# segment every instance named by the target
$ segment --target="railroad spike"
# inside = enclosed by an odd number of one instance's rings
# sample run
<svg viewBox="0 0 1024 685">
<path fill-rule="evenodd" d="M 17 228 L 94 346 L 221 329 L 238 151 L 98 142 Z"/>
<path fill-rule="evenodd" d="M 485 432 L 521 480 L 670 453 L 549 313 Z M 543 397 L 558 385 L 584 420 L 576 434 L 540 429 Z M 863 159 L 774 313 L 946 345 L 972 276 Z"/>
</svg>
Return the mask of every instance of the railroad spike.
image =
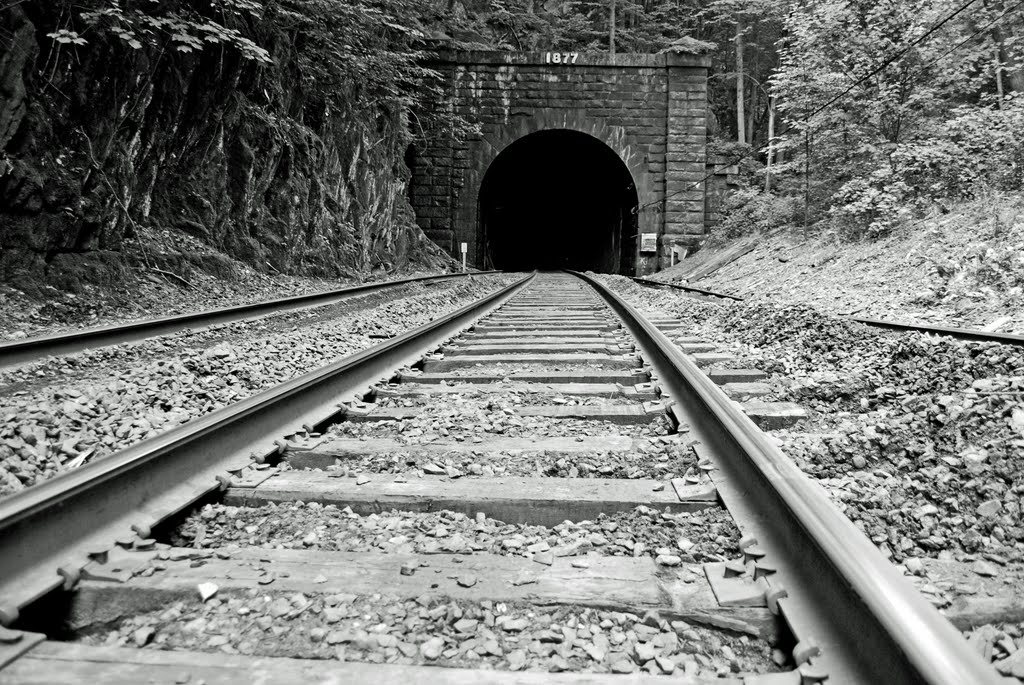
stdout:
<svg viewBox="0 0 1024 685">
<path fill-rule="evenodd" d="M 25 634 L 21 631 L 0 626 L 0 645 L 6 645 L 15 644 L 22 640 Z"/>
<path fill-rule="evenodd" d="M 138 537 L 142 539 L 150 538 L 152 534 L 152 524 L 138 523 L 130 525 L 130 529 L 135 532 Z M 132 546 L 134 546 L 135 542 L 133 539 Z"/>
<path fill-rule="evenodd" d="M 743 550 L 744 560 L 746 562 L 756 561 L 757 560 L 764 557 L 767 553 L 762 549 L 756 546 L 750 546 Z"/>
<path fill-rule="evenodd" d="M 729 578 L 743 576 L 747 570 L 745 565 L 740 560 L 735 560 L 726 563 L 724 569 L 724 577 Z"/>
<path fill-rule="evenodd" d="M 799 666 L 797 670 L 800 676 L 800 685 L 814 685 L 825 681 L 829 676 L 828 672 L 816 666 L 806 663 Z"/>
<path fill-rule="evenodd" d="M 17 622 L 20 616 L 18 607 L 0 604 L 0 625 L 9 626 Z"/>
<path fill-rule="evenodd" d="M 774 585 L 769 591 L 765 593 L 765 599 L 768 607 L 772 614 L 779 615 L 780 609 L 778 602 L 782 599 L 788 597 L 788 591 L 780 585 Z"/>
<path fill-rule="evenodd" d="M 797 665 L 808 663 L 810 659 L 821 655 L 821 650 L 814 637 L 808 637 L 798 642 L 794 647 L 792 653 L 794 661 Z"/>
<path fill-rule="evenodd" d="M 107 563 L 110 553 L 109 549 L 98 549 L 88 553 L 88 558 L 94 562 L 101 565 Z"/>
<path fill-rule="evenodd" d="M 63 590 L 70 590 L 74 588 L 80 580 L 81 574 L 81 569 L 73 565 L 65 565 L 57 568 L 57 573 L 64 579 L 63 586 Z"/>
</svg>

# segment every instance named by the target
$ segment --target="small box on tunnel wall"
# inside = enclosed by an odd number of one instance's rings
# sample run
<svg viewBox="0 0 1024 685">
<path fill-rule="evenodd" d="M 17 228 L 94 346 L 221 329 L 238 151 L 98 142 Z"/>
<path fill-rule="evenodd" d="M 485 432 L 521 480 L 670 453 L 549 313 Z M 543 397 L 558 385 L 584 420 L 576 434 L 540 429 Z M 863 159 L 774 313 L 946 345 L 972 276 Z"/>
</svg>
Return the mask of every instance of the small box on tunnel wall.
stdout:
<svg viewBox="0 0 1024 685">
<path fill-rule="evenodd" d="M 645 253 L 657 253 L 657 233 L 643 233 L 641 236 L 640 252 Z"/>
</svg>

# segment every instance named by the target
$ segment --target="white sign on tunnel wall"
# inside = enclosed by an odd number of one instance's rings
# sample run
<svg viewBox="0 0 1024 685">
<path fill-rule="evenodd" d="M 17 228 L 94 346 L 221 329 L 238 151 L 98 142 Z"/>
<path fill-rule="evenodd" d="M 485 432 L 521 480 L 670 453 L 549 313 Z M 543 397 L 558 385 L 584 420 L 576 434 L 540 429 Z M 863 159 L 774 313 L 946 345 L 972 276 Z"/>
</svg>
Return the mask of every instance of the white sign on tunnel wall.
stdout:
<svg viewBox="0 0 1024 685">
<path fill-rule="evenodd" d="M 657 233 L 642 233 L 641 238 L 640 251 L 643 253 L 653 253 L 657 252 Z"/>
<path fill-rule="evenodd" d="M 546 63 L 561 64 L 574 64 L 578 61 L 579 54 L 578 52 L 546 52 Z"/>
</svg>

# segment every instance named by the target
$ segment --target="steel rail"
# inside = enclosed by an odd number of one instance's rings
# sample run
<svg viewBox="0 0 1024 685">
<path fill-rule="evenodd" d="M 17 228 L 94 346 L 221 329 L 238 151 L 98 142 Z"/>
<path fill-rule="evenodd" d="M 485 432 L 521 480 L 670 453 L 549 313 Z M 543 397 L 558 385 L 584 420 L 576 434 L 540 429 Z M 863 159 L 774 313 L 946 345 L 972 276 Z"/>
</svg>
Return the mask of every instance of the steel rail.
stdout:
<svg viewBox="0 0 1024 685">
<path fill-rule="evenodd" d="M 112 325 L 31 338 L 0 344 L 0 368 L 36 360 L 50 356 L 62 355 L 129 342 L 134 342 L 191 328 L 198 328 L 256 318 L 262 316 L 333 304 L 355 296 L 408 284 L 499 273 L 494 271 L 447 274 L 416 277 L 366 284 L 333 290 L 204 311 L 156 318 L 120 325 Z"/>
<path fill-rule="evenodd" d="M 778 600 L 778 608 L 799 640 L 814 639 L 822 651 L 812 664 L 828 673 L 828 683 L 928 683 L 932 685 L 995 684 L 1002 680 L 968 645 L 961 635 L 896 569 L 830 500 L 824 490 L 797 468 L 713 382 L 660 331 L 605 285 L 583 274 L 575 274 L 594 287 L 621 318 L 658 378 L 663 390 L 677 402 L 670 408 L 677 420 L 690 426 L 690 436 L 700 441 L 720 471 L 713 480 L 744 533 L 755 535 L 769 565 L 778 571 L 769 577 L 772 587 L 786 586 L 790 596 Z"/>
<path fill-rule="evenodd" d="M 13 624 L 22 608 L 52 590 L 73 584 L 91 555 L 101 555 L 119 540 L 130 542 L 135 536 L 148 537 L 155 525 L 230 482 L 231 477 L 251 465 L 254 457 L 274 453 L 274 441 L 301 430 L 303 425 L 316 426 L 339 412 L 338 405 L 404 366 L 414 363 L 454 335 L 511 298 L 534 277 L 529 275 L 449 314 L 378 345 L 356 353 L 72 471 L 68 471 L 0 501 L 0 624 Z"/>
<path fill-rule="evenodd" d="M 1020 346 L 1024 346 L 1024 335 L 982 331 L 984 330 L 936 326 L 878 319 L 849 316 L 839 316 L 839 318 L 859 323 L 873 327 L 935 335 L 945 335 L 957 339 L 988 342 Z M 746 301 L 741 297 L 673 283 L 668 283 L 633 277 L 632 280 L 647 287 L 667 287 L 735 301 Z"/>
<path fill-rule="evenodd" d="M 679 284 L 655 281 L 636 277 L 631 277 L 636 283 L 650 287 L 668 287 L 689 292 L 695 292 L 703 295 L 738 301 L 743 301 L 742 297 L 717 292 L 691 286 L 684 286 Z"/>
<path fill-rule="evenodd" d="M 944 335 L 963 340 L 994 342 L 1011 345 L 1024 346 L 1024 335 L 983 331 L 976 329 L 965 329 L 937 326 L 929 326 L 903 322 L 856 317 L 843 317 L 849 320 L 864 324 L 869 326 L 893 330 L 917 332 L 938 335 Z"/>
</svg>

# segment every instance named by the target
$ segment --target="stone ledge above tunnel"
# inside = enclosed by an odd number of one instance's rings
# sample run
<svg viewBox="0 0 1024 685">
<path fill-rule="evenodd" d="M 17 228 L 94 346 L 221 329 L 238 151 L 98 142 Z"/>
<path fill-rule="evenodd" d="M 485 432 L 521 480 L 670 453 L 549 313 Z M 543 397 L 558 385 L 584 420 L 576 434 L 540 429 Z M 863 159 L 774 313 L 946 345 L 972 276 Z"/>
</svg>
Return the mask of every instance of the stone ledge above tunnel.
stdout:
<svg viewBox="0 0 1024 685">
<path fill-rule="evenodd" d="M 711 58 L 703 55 L 676 54 L 672 53 L 650 54 L 640 54 L 618 53 L 618 54 L 559 51 L 561 55 L 567 52 L 578 56 L 576 61 L 568 66 L 607 66 L 617 68 L 646 68 L 689 67 L 708 69 L 711 64 Z M 510 52 L 485 50 L 437 50 L 427 64 L 440 65 L 455 63 L 463 65 L 532 65 L 553 66 L 546 56 L 557 51 Z"/>
</svg>

